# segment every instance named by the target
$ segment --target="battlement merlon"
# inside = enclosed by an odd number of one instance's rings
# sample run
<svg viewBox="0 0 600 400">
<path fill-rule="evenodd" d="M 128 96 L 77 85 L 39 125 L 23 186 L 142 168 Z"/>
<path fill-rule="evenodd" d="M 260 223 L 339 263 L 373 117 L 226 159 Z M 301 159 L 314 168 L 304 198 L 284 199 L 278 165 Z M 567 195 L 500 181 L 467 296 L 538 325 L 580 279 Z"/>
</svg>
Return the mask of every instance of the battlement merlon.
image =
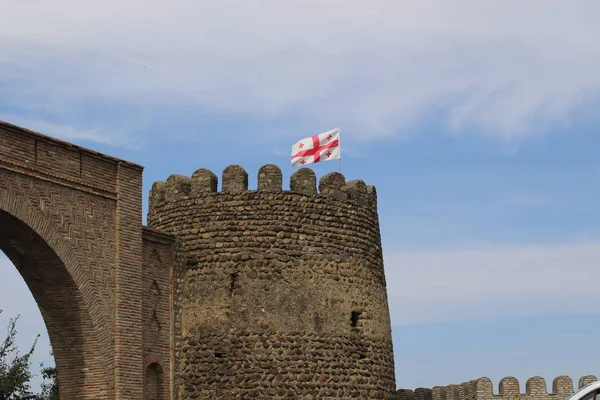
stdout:
<svg viewBox="0 0 600 400">
<path fill-rule="evenodd" d="M 396 393 L 395 400 L 432 400 L 432 390 L 427 388 L 416 388 L 415 390 L 403 389 L 399 389 Z"/>
<path fill-rule="evenodd" d="M 293 173 L 290 178 L 290 190 L 284 190 L 282 186 L 282 173 L 280 168 L 272 164 L 268 164 L 261 167 L 258 172 L 258 186 L 256 191 L 248 190 L 248 174 L 240 165 L 230 165 L 223 170 L 221 192 L 217 192 L 218 178 L 212 171 L 202 168 L 195 171 L 191 177 L 175 174 L 169 176 L 165 182 L 159 181 L 153 183 L 149 201 L 151 210 L 154 205 L 190 198 L 209 196 L 217 193 L 236 194 L 247 192 L 282 192 L 295 193 L 313 197 L 321 197 L 341 201 L 349 201 L 377 208 L 377 194 L 374 186 L 367 186 L 363 180 L 353 180 L 348 182 L 342 173 L 334 172 L 325 175 L 319 180 L 318 187 L 316 176 L 313 170 L 308 168 L 302 168 Z"/>
<path fill-rule="evenodd" d="M 490 379 L 485 377 L 455 385 L 441 386 L 436 386 L 431 389 L 431 400 L 505 400 L 514 399 L 519 397 L 524 400 L 562 400 L 574 392 L 574 387 L 572 379 L 568 376 L 560 376 L 555 378 L 552 383 L 552 391 L 548 392 L 546 381 L 541 376 L 536 376 L 527 380 L 525 387 L 525 393 L 521 393 L 520 385 L 517 379 L 513 377 L 506 377 L 500 380 L 498 387 L 498 394 L 494 394 L 493 389 L 493 385 Z M 580 378 L 578 382 L 578 389 L 586 385 L 597 380 L 595 376 L 591 375 L 587 375 Z M 403 389 L 398 391 L 398 395 L 402 394 L 405 398 L 410 391 Z"/>
</svg>

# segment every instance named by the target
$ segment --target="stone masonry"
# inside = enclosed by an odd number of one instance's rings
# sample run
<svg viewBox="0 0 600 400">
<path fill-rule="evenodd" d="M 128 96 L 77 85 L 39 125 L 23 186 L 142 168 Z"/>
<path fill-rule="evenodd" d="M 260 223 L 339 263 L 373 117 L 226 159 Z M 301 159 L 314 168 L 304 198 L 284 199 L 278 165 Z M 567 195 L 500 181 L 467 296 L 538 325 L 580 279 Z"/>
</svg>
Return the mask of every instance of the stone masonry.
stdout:
<svg viewBox="0 0 600 400">
<path fill-rule="evenodd" d="M 156 182 L 151 190 L 148 223 L 152 228 L 175 235 L 184 242 L 187 265 L 178 275 L 175 300 L 176 320 L 177 385 L 181 399 L 244 398 L 285 399 L 389 399 L 395 391 L 391 330 L 384 275 L 375 189 L 358 180 L 346 183 L 343 175 L 334 172 L 321 178 L 318 187 L 314 171 L 300 168 L 290 179 L 290 190 L 282 190 L 282 174 L 278 167 L 266 164 L 258 171 L 258 190 L 248 190 L 248 174 L 239 166 L 229 166 L 222 173 L 222 191 L 217 191 L 217 176 L 202 168 L 189 177 L 172 175 L 164 182 Z"/>
<path fill-rule="evenodd" d="M 577 388 L 575 389 L 571 378 L 567 376 L 559 376 L 553 380 L 551 391 L 549 391 L 545 380 L 539 376 L 532 377 L 525 382 L 524 394 L 521 390 L 518 380 L 513 377 L 506 377 L 499 382 L 497 395 L 493 391 L 493 385 L 490 379 L 485 377 L 455 385 L 433 387 L 432 389 L 420 388 L 413 390 L 398 389 L 396 399 L 401 400 L 563 400 L 577 390 L 590 383 L 597 381 L 596 377 L 592 375 L 586 375 L 579 379 Z"/>
</svg>

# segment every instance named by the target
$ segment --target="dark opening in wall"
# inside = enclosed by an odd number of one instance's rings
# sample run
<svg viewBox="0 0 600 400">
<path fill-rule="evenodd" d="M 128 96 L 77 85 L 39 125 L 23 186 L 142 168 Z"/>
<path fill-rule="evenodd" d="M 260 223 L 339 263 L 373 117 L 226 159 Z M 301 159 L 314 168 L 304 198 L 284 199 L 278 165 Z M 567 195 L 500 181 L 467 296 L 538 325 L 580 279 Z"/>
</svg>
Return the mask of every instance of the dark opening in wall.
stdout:
<svg viewBox="0 0 600 400">
<path fill-rule="evenodd" d="M 215 352 L 214 354 L 215 358 L 223 358 L 223 353 L 219 352 Z"/>
<path fill-rule="evenodd" d="M 353 311 L 351 314 L 351 326 L 353 327 L 357 327 L 358 325 L 358 323 L 361 313 L 356 311 Z"/>
<path fill-rule="evenodd" d="M 230 292 L 232 292 L 236 289 L 239 288 L 239 284 L 238 286 L 237 281 L 239 275 L 237 272 L 230 274 Z"/>
<path fill-rule="evenodd" d="M 147 366 L 145 378 L 144 399 L 147 400 L 159 400 L 164 399 L 163 382 L 163 371 L 161 366 L 157 363 L 153 363 Z"/>
</svg>

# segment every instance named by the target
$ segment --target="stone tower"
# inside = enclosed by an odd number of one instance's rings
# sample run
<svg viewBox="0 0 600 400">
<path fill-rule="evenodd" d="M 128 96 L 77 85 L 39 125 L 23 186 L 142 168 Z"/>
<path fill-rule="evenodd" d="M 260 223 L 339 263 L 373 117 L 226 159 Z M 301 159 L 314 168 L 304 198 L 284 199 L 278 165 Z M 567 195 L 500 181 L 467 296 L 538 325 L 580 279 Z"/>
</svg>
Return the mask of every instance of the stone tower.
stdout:
<svg viewBox="0 0 600 400">
<path fill-rule="evenodd" d="M 331 173 L 321 178 L 317 189 L 316 176 L 312 170 L 303 167 L 290 177 L 290 190 L 282 190 L 282 173 L 276 165 L 265 165 L 258 171 L 258 190 L 248 190 L 248 174 L 241 166 L 229 166 L 223 171 L 221 191 L 217 191 L 218 178 L 209 170 L 199 169 L 190 177 L 172 175 L 164 182 L 155 182 L 151 189 L 148 222 L 150 227 L 175 235 L 182 240 L 186 260 L 185 269 L 175 272 L 174 313 L 177 393 L 179 399 L 241 398 L 297 399 L 301 398 L 336 399 L 344 398 L 387 399 L 395 393 L 393 351 L 375 189 L 359 180 L 347 182 L 340 173 Z"/>
</svg>

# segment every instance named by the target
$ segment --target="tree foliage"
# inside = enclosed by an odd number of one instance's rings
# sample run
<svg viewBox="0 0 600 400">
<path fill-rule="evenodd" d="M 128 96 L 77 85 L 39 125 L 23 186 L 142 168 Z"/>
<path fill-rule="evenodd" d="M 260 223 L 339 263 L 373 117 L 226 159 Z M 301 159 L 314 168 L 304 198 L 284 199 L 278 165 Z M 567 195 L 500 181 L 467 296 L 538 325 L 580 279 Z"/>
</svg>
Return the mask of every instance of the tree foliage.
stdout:
<svg viewBox="0 0 600 400">
<path fill-rule="evenodd" d="M 34 393 L 31 389 L 30 382 L 34 375 L 31 371 L 31 359 L 37 343 L 37 336 L 33 344 L 27 353 L 21 355 L 16 344 L 16 337 L 17 333 L 16 326 L 19 317 L 9 319 L 6 338 L 0 344 L 0 400 L 58 400 L 58 387 L 56 379 L 56 369 L 53 367 L 47 367 L 42 369 L 42 375 L 45 380 L 42 386 L 42 390 L 41 394 Z"/>
<path fill-rule="evenodd" d="M 44 379 L 45 380 L 42 384 L 42 391 L 38 398 L 41 400 L 59 400 L 59 391 L 56 372 L 56 367 L 45 367 L 45 369 L 42 364 L 43 368 L 41 372 Z"/>
<path fill-rule="evenodd" d="M 30 370 L 30 360 L 37 342 L 37 337 L 31 348 L 26 354 L 20 355 L 15 342 L 16 336 L 16 323 L 19 317 L 9 319 L 6 339 L 0 344 L 0 400 L 23 400 L 36 399 L 36 396 L 31 392 L 30 381 L 33 376 Z"/>
</svg>

